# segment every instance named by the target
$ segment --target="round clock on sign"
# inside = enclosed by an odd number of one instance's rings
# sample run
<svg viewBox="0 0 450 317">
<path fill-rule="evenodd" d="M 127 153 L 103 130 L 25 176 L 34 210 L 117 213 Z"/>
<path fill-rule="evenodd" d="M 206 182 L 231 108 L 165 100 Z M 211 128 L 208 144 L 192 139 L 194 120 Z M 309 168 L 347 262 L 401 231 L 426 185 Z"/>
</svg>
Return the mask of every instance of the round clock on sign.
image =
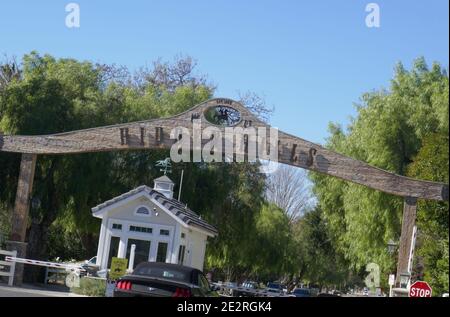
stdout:
<svg viewBox="0 0 450 317">
<path fill-rule="evenodd" d="M 233 126 L 237 124 L 241 121 L 241 115 L 239 111 L 229 106 L 219 105 L 210 107 L 205 111 L 204 115 L 207 121 L 213 124 L 221 126 Z"/>
</svg>

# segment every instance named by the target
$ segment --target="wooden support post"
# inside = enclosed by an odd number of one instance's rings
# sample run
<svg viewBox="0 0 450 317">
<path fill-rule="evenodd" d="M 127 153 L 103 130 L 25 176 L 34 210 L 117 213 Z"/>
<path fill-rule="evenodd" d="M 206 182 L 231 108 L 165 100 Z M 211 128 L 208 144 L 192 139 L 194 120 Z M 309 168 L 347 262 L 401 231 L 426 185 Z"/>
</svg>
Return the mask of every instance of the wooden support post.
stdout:
<svg viewBox="0 0 450 317">
<path fill-rule="evenodd" d="M 10 241 L 6 242 L 8 250 L 17 251 L 17 257 L 25 257 L 27 244 L 25 242 L 26 231 L 28 220 L 28 216 L 30 205 L 30 198 L 32 190 L 37 156 L 36 154 L 26 154 L 22 154 L 20 167 L 19 178 L 13 215 L 12 218 L 12 227 Z M 14 285 L 21 285 L 23 277 L 23 264 L 18 264 L 17 262 L 16 266 L 14 280 Z"/>
<path fill-rule="evenodd" d="M 24 242 L 26 232 L 30 202 L 31 191 L 32 191 L 37 155 L 33 154 L 22 154 L 19 178 L 13 215 L 12 220 L 11 240 L 14 241 Z"/>
<path fill-rule="evenodd" d="M 402 224 L 398 258 L 397 267 L 396 282 L 396 286 L 399 287 L 400 285 L 400 274 L 405 273 L 412 273 L 408 272 L 408 268 L 413 240 L 414 229 L 416 221 L 417 205 L 417 199 L 410 197 L 405 197 Z"/>
</svg>

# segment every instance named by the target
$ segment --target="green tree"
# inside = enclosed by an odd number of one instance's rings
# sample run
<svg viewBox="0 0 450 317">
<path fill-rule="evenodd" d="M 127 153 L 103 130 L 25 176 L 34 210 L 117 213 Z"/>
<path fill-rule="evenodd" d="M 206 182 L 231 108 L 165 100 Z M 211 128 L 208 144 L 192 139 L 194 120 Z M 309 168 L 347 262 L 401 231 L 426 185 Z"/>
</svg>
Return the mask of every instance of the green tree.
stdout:
<svg viewBox="0 0 450 317">
<path fill-rule="evenodd" d="M 344 130 L 338 125 L 330 125 L 330 136 L 326 146 L 333 150 L 398 174 L 406 175 L 410 165 L 425 142 L 425 138 L 432 133 L 448 134 L 448 75 L 436 62 L 429 70 L 424 59 L 415 60 L 413 68 L 409 71 L 399 64 L 389 90 L 376 91 L 362 95 L 361 104 L 357 105 L 357 117 L 352 119 L 348 129 Z M 399 240 L 403 199 L 315 173 L 310 173 L 314 186 L 313 190 L 317 197 L 319 206 L 323 211 L 328 228 L 338 251 L 343 254 L 348 262 L 355 271 L 361 271 L 370 261 L 380 265 L 383 277 L 395 269 L 394 259 L 387 253 L 387 243 L 390 239 Z M 439 166 L 440 172 L 446 172 L 445 166 Z M 424 179 L 429 178 L 425 175 L 420 175 Z M 383 284 L 387 278 L 382 278 Z"/>
<path fill-rule="evenodd" d="M 173 115 L 189 108 L 212 97 L 215 88 L 206 82 L 205 77 L 194 73 L 195 63 L 191 58 L 180 57 L 172 63 L 157 61 L 151 69 L 144 69 L 132 75 L 123 67 L 96 64 L 69 59 L 56 59 L 51 56 L 33 52 L 24 56 L 20 67 L 13 63 L 1 65 L 0 88 L 0 129 L 7 134 L 45 134 Z M 157 150 L 152 151 L 137 151 L 94 153 L 60 156 L 47 155 L 38 157 L 33 194 L 41 200 L 40 209 L 31 210 L 28 232 L 28 257 L 36 259 L 46 259 L 58 256 L 64 259 L 83 259 L 95 254 L 100 222 L 91 215 L 91 207 L 142 184 L 152 185 L 152 180 L 161 174 L 154 166 L 155 162 L 168 156 L 168 151 Z M 253 271 L 253 263 L 246 253 L 254 243 L 255 221 L 263 203 L 265 176 L 259 173 L 257 164 L 193 164 L 182 163 L 174 165 L 173 179 L 178 181 L 182 169 L 185 173 L 182 200 L 218 228 L 220 233 L 219 237 L 211 242 L 207 250 L 207 264 L 216 269 L 240 274 Z M 14 202 L 20 159 L 20 155 L 1 152 L 0 157 L 0 201 L 2 222 L 7 222 Z M 267 114 L 260 99 L 256 99 L 255 110 Z"/>
<path fill-rule="evenodd" d="M 424 264 L 424 279 L 429 282 L 436 296 L 449 291 L 449 224 L 448 220 L 449 216 L 449 202 L 419 201 L 417 213 L 417 225 L 419 229 L 418 241 L 417 242 L 416 262 L 419 262 L 422 257 Z M 448 134 L 431 134 L 423 140 L 423 144 L 414 160 L 410 165 L 408 169 L 408 175 L 412 177 L 448 183 L 449 179 L 449 138 Z"/>
<path fill-rule="evenodd" d="M 291 258 L 292 254 L 290 254 L 292 240 L 289 219 L 283 211 L 274 204 L 264 204 L 261 209 L 257 216 L 256 214 L 254 243 L 250 244 L 253 248 L 246 250 L 248 258 L 252 260 L 252 275 L 256 276 L 265 280 L 275 280 L 287 273 L 290 273 Z"/>
<path fill-rule="evenodd" d="M 293 231 L 295 244 L 294 255 L 297 264 L 295 272 L 299 280 L 321 286 L 344 286 L 349 274 L 345 261 L 335 249 L 334 245 L 327 226 L 327 222 L 324 218 L 324 214 L 320 208 L 315 208 L 307 213 L 294 224 Z"/>
</svg>

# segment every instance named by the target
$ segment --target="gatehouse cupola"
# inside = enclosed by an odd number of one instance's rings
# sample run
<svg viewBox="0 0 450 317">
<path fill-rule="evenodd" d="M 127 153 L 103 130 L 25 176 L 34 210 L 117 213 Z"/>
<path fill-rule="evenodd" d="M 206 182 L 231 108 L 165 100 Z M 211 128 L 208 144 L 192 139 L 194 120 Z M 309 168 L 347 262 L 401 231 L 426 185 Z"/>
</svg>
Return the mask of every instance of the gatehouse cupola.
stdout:
<svg viewBox="0 0 450 317">
<path fill-rule="evenodd" d="M 158 191 L 159 192 L 168 198 L 173 198 L 173 190 L 174 184 L 170 178 L 165 175 L 161 176 L 161 177 L 154 179 L 154 190 Z"/>
</svg>

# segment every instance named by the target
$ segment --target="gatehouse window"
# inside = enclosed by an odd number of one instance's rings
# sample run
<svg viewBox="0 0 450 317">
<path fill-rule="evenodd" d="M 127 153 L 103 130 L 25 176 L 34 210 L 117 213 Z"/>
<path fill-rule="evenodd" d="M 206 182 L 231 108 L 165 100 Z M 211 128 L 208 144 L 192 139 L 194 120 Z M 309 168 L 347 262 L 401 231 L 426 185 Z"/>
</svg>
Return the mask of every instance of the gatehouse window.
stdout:
<svg viewBox="0 0 450 317">
<path fill-rule="evenodd" d="M 118 256 L 118 251 L 119 247 L 120 239 L 119 237 L 111 236 L 110 241 L 109 251 L 107 267 L 108 268 L 112 267 L 111 266 L 112 258 Z"/>
<path fill-rule="evenodd" d="M 166 262 L 168 246 L 168 243 L 163 242 L 159 242 L 158 245 L 157 253 L 156 262 Z"/>
<path fill-rule="evenodd" d="M 133 232 L 138 232 L 152 234 L 153 229 L 148 227 L 132 226 L 131 227 L 130 225 L 129 230 Z"/>
<path fill-rule="evenodd" d="M 112 229 L 118 230 L 122 230 L 122 224 L 113 223 L 112 225 Z"/>
<path fill-rule="evenodd" d="M 150 209 L 145 206 L 142 206 L 138 207 L 135 211 L 135 215 L 142 216 L 150 216 L 151 214 Z"/>
<path fill-rule="evenodd" d="M 178 264 L 182 265 L 184 263 L 185 251 L 186 248 L 185 245 L 180 245 L 179 249 L 178 258 Z"/>
<path fill-rule="evenodd" d="M 173 190 L 173 184 L 168 183 L 164 183 L 160 182 L 157 184 L 156 185 L 155 189 L 168 190 Z"/>
<path fill-rule="evenodd" d="M 135 239 L 128 239 L 126 255 L 126 258 L 130 261 L 131 247 L 133 244 L 136 246 L 135 253 L 134 261 L 134 265 L 133 270 L 139 263 L 148 261 L 150 252 L 151 241 Z"/>
<path fill-rule="evenodd" d="M 170 231 L 165 229 L 160 229 L 160 235 L 168 236 L 170 235 Z"/>
</svg>

